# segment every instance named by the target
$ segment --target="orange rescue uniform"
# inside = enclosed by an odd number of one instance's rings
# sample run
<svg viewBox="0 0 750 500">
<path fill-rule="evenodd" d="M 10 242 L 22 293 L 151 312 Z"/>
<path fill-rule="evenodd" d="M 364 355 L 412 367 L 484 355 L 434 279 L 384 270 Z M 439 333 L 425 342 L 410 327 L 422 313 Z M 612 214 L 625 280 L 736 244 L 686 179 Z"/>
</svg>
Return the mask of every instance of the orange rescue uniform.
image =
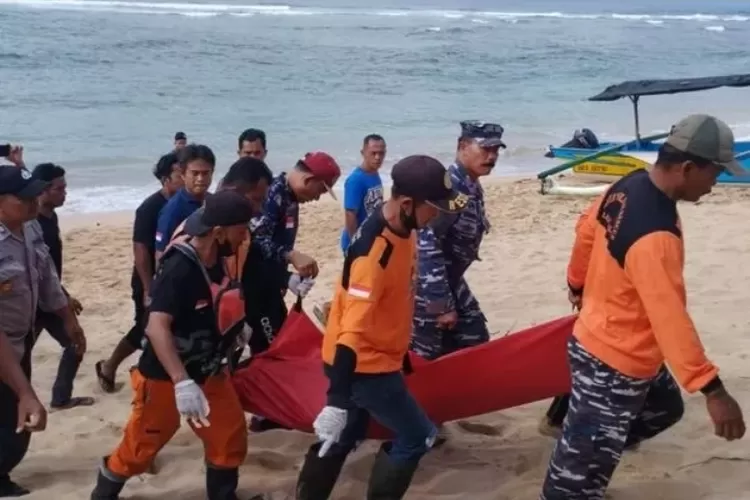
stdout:
<svg viewBox="0 0 750 500">
<path fill-rule="evenodd" d="M 382 215 L 375 214 L 373 219 L 361 227 L 360 234 L 349 248 L 343 271 L 332 302 L 322 346 L 322 358 L 326 364 L 333 365 L 337 343 L 346 346 L 355 351 L 357 362 L 354 373 L 372 374 L 400 372 L 410 342 L 416 265 L 416 239 L 413 231 L 408 237 L 400 236 L 391 231 Z"/>
<path fill-rule="evenodd" d="M 620 181 L 616 187 L 598 199 L 581 215 L 576 227 L 576 237 L 567 273 L 569 288 L 575 292 L 583 292 L 582 308 L 574 328 L 574 335 L 586 350 L 611 367 L 625 375 L 636 378 L 650 378 L 656 375 L 665 359 L 680 384 L 690 393 L 700 390 L 717 376 L 718 370 L 708 359 L 686 307 L 686 292 L 683 278 L 684 256 L 683 234 L 676 204 L 652 183 L 645 170 Z"/>
</svg>

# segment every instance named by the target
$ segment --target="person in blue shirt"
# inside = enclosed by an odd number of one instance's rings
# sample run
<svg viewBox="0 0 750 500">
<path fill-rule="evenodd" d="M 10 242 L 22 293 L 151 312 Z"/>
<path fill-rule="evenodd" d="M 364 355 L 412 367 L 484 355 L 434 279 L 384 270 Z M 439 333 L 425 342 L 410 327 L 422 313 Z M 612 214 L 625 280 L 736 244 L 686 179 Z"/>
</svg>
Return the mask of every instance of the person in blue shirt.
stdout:
<svg viewBox="0 0 750 500">
<path fill-rule="evenodd" d="M 179 167 L 185 186 L 175 194 L 160 211 L 155 236 L 155 250 L 157 263 L 169 243 L 174 232 L 181 223 L 196 210 L 201 207 L 211 184 L 216 162 L 214 153 L 208 146 L 196 144 L 190 144 L 178 152 Z"/>
<path fill-rule="evenodd" d="M 344 192 L 344 201 L 345 217 L 344 228 L 341 235 L 341 246 L 342 250 L 345 254 L 350 244 L 351 239 L 359 227 L 375 208 L 383 202 L 383 189 L 379 171 L 383 163 L 386 153 L 386 143 L 382 136 L 375 134 L 369 134 L 364 139 L 361 152 L 363 160 L 362 164 L 354 169 L 345 181 Z"/>
</svg>

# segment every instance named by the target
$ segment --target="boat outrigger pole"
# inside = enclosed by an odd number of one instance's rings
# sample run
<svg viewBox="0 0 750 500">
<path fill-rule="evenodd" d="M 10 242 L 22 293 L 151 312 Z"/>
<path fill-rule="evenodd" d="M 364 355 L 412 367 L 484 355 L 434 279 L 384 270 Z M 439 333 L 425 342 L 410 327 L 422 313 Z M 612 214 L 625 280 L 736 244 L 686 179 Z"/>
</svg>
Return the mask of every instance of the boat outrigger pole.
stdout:
<svg viewBox="0 0 750 500">
<path fill-rule="evenodd" d="M 637 95 L 631 95 L 627 97 L 629 97 L 633 105 L 634 114 L 635 132 L 636 143 L 637 147 L 641 147 L 641 141 L 639 119 L 639 106 L 638 108 L 639 96 Z"/>
<path fill-rule="evenodd" d="M 613 146 L 602 150 L 594 150 L 591 154 L 570 160 L 562 164 L 547 170 L 538 174 L 537 178 L 541 181 L 548 177 L 562 172 L 571 169 L 576 166 L 609 154 L 623 150 L 640 140 L 644 142 L 652 142 L 666 138 L 669 132 L 665 132 L 619 144 Z"/>
</svg>

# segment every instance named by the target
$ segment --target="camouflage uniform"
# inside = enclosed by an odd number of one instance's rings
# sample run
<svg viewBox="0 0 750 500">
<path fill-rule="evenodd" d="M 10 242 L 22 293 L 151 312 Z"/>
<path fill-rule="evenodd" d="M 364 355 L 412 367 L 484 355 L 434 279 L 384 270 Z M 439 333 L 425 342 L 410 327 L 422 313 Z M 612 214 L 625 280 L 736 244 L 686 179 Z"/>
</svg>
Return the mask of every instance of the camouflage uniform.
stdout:
<svg viewBox="0 0 750 500">
<path fill-rule="evenodd" d="M 574 337 L 568 341 L 568 352 L 572 381 L 570 404 L 563 426 L 563 433 L 553 452 L 541 494 L 540 500 L 602 500 L 625 447 L 629 447 L 659 434 L 680 420 L 684 410 L 680 389 L 665 367 L 652 379 L 636 379 L 617 372 L 587 352 Z"/>
<path fill-rule="evenodd" d="M 282 173 L 274 179 L 269 188 L 262 215 L 253 219 L 250 225 L 253 235 L 253 244 L 258 246 L 265 260 L 276 263 L 285 271 L 287 267 L 286 254 L 294 249 L 299 222 L 299 204 L 287 183 L 286 173 Z"/>
<path fill-rule="evenodd" d="M 485 213 L 484 193 L 480 184 L 470 178 L 463 167 L 456 163 L 448 168 L 455 188 L 469 196 L 469 202 L 465 210 L 455 215 L 444 214 L 433 225 L 418 231 L 418 266 L 419 275 L 415 300 L 415 311 L 411 349 L 426 359 L 434 359 L 448 353 L 488 341 L 489 337 L 485 317 L 463 276 L 472 262 L 479 259 L 479 247 L 485 233 L 489 231 L 490 225 Z M 458 314 L 458 322 L 452 330 L 438 329 L 437 320 L 440 315 L 453 310 Z"/>
</svg>

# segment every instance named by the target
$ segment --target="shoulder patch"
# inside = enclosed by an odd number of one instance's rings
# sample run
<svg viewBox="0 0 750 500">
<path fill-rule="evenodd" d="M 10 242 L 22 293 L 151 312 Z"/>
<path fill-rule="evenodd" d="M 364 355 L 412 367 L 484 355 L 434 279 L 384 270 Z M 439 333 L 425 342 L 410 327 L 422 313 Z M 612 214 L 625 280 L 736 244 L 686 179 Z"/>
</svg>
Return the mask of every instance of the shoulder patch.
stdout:
<svg viewBox="0 0 750 500">
<path fill-rule="evenodd" d="M 666 231 L 681 237 L 680 224 L 675 202 L 654 186 L 645 172 L 637 172 L 621 179 L 614 184 L 605 195 L 597 213 L 597 222 L 603 226 L 606 232 L 607 246 L 610 254 L 623 268 L 628 250 L 641 238 L 655 232 Z"/>
</svg>

